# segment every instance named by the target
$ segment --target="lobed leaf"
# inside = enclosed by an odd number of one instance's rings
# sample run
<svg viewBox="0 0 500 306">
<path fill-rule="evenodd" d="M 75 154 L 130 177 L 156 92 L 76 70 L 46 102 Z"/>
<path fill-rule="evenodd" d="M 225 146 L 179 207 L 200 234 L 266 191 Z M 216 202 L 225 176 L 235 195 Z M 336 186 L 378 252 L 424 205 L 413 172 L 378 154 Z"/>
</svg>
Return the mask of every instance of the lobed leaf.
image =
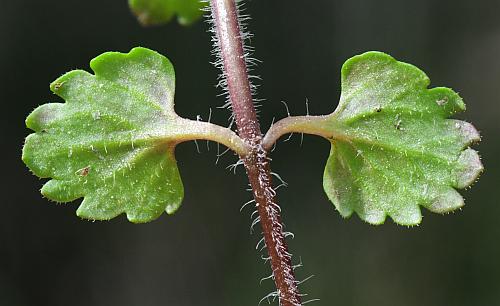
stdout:
<svg viewBox="0 0 500 306">
<path fill-rule="evenodd" d="M 477 178 L 483 169 L 479 156 L 469 145 L 480 140 L 480 135 L 470 123 L 447 118 L 465 109 L 465 104 L 457 93 L 448 88 L 428 88 L 430 81 L 424 72 L 411 65 L 397 61 L 388 55 L 378 52 L 369 52 L 350 59 L 343 65 L 341 78 L 342 92 L 339 105 L 334 113 L 329 116 L 326 128 L 332 131 L 331 150 L 324 173 L 324 188 L 328 196 L 343 217 L 349 217 L 354 211 L 364 220 L 373 224 L 381 224 L 388 215 L 397 223 L 412 226 L 421 222 L 420 205 L 436 213 L 447 213 L 463 206 L 465 201 L 455 189 L 470 186 Z"/>
<path fill-rule="evenodd" d="M 102 54 L 90 62 L 94 74 L 79 70 L 69 72 L 52 83 L 50 87 L 53 92 L 64 99 L 67 103 L 49 103 L 36 108 L 27 118 L 26 126 L 36 132 L 26 138 L 22 159 L 37 176 L 52 179 L 45 184 L 41 191 L 46 197 L 58 202 L 66 202 L 85 197 L 77 211 L 80 217 L 97 220 L 110 219 L 124 212 L 131 222 L 145 222 L 155 219 L 164 211 L 170 214 L 176 211 L 183 199 L 183 187 L 174 156 L 174 148 L 184 134 L 186 120 L 177 116 L 174 111 L 174 70 L 168 59 L 153 51 L 143 48 L 135 48 L 127 54 L 112 52 Z"/>
<path fill-rule="evenodd" d="M 200 18 L 203 14 L 203 8 L 206 7 L 208 2 L 201 0 L 129 0 L 129 6 L 132 11 L 137 17 L 140 23 L 147 26 L 150 25 L 157 25 L 169 22 L 173 17 L 177 15 L 178 22 L 183 25 L 187 25 L 191 24 Z"/>
</svg>

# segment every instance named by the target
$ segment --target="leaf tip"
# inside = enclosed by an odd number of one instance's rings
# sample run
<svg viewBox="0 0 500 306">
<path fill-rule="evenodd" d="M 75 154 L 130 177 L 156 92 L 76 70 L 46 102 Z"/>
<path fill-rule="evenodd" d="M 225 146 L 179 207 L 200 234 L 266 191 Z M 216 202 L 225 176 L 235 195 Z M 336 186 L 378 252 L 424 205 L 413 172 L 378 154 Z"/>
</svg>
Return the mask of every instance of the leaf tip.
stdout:
<svg viewBox="0 0 500 306">
<path fill-rule="evenodd" d="M 147 223 L 153 221 L 157 219 L 161 216 L 162 211 L 158 212 L 154 212 L 150 211 L 146 212 L 146 211 L 133 210 L 131 211 L 127 211 L 126 213 L 126 217 L 129 222 L 136 224 L 140 224 Z"/>
<path fill-rule="evenodd" d="M 87 71 L 78 69 L 67 72 L 58 78 L 49 85 L 50 90 L 55 94 L 60 97 L 66 100 L 66 99 L 73 91 L 77 92 L 76 91 L 86 85 L 83 80 L 91 76 Z"/>
<path fill-rule="evenodd" d="M 467 150 L 462 151 L 457 161 L 458 169 L 456 176 L 457 179 L 456 184 L 456 188 L 465 188 L 473 184 L 478 178 L 484 170 L 484 167 L 479 156 L 478 152 L 470 148 L 465 149 Z"/>
<path fill-rule="evenodd" d="M 168 204 L 165 209 L 166 213 L 170 215 L 174 214 L 179 208 L 180 206 L 180 204 L 176 204 L 178 203 L 174 204 Z"/>
<path fill-rule="evenodd" d="M 459 120 L 450 119 L 453 123 L 455 128 L 458 133 L 465 148 L 470 145 L 473 144 L 477 143 L 481 141 L 481 136 L 477 129 L 470 123 L 465 121 Z"/>
<path fill-rule="evenodd" d="M 384 212 L 378 211 L 376 212 L 371 212 L 366 214 L 362 214 L 358 213 L 358 216 L 364 221 L 372 225 L 382 225 L 384 224 L 386 219 L 386 215 Z"/>
<path fill-rule="evenodd" d="M 450 187 L 440 194 L 434 198 L 430 204 L 426 206 L 429 210 L 435 213 L 445 214 L 451 212 L 460 208 L 464 206 L 464 200 L 462 196 L 454 189 Z"/>
<path fill-rule="evenodd" d="M 63 103 L 48 103 L 38 107 L 29 114 L 25 121 L 26 127 L 38 133 L 43 133 L 47 132 L 46 129 L 48 125 L 59 117 Z"/>
<path fill-rule="evenodd" d="M 80 193 L 80 189 L 76 186 L 70 181 L 66 181 L 55 179 L 51 179 L 43 185 L 40 191 L 43 196 L 48 199 L 55 202 L 60 203 L 65 203 L 73 201 L 84 196 Z"/>
<path fill-rule="evenodd" d="M 397 209 L 399 210 L 392 211 L 388 214 L 395 223 L 399 225 L 408 226 L 412 226 L 419 225 L 422 221 L 422 216 L 420 206 L 415 203 L 410 203 L 403 208 Z"/>
<path fill-rule="evenodd" d="M 448 117 L 457 113 L 462 112 L 466 110 L 466 106 L 461 96 L 456 92 L 452 89 L 447 87 L 435 87 L 427 90 L 431 100 L 434 100 L 435 105 L 438 112 L 444 117 Z"/>
<path fill-rule="evenodd" d="M 77 216 L 83 219 L 94 221 L 98 220 L 103 221 L 112 219 L 123 213 L 122 209 L 113 205 L 102 205 L 97 197 L 86 195 L 85 197 L 76 211 Z"/>
<path fill-rule="evenodd" d="M 365 65 L 369 62 L 374 62 L 378 63 L 385 62 L 398 62 L 393 57 L 383 52 L 377 51 L 370 51 L 354 56 L 350 58 L 342 65 L 341 72 L 342 79 L 346 78 L 350 75 L 352 70 L 355 69 L 359 65 Z"/>
</svg>

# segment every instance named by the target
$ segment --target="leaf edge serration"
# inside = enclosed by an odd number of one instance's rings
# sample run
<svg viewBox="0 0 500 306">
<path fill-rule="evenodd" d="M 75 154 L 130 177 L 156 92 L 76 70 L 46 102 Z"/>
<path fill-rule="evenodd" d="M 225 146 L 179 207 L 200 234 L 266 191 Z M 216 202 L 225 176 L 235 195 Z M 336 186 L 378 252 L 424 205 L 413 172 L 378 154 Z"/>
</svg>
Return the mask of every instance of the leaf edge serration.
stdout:
<svg viewBox="0 0 500 306">
<path fill-rule="evenodd" d="M 428 76 L 421 70 L 417 67 L 411 64 L 399 61 L 386 53 L 375 51 L 370 51 L 350 58 L 343 65 L 341 71 L 341 76 L 342 92 L 344 89 L 344 83 L 352 67 L 360 61 L 372 57 L 381 58 L 388 61 L 410 70 L 420 76 L 424 89 L 428 91 L 440 92 L 455 95 L 458 103 L 454 104 L 454 108 L 446 110 L 443 114 L 442 119 L 459 122 L 464 130 L 465 140 L 461 149 L 457 157 L 457 162 L 463 166 L 461 173 L 455 173 L 456 177 L 456 182 L 450 185 L 446 192 L 445 192 L 432 203 L 417 203 L 416 205 L 418 212 L 415 212 L 415 218 L 411 219 L 398 218 L 386 212 L 381 215 L 374 216 L 369 214 L 364 214 L 355 208 L 345 209 L 340 204 L 333 179 L 329 169 L 334 158 L 335 150 L 335 142 L 340 141 L 334 138 L 330 139 L 331 145 L 330 154 L 323 173 L 323 188 L 328 198 L 334 205 L 343 218 L 350 218 L 355 212 L 361 220 L 373 225 L 379 225 L 385 223 L 388 216 L 397 224 L 401 225 L 412 226 L 420 224 L 422 220 L 421 207 L 424 207 L 433 212 L 443 214 L 451 212 L 464 206 L 464 199 L 456 189 L 461 189 L 469 187 L 476 181 L 484 170 L 480 157 L 477 151 L 469 147 L 473 144 L 479 142 L 481 138 L 478 132 L 473 125 L 467 122 L 453 119 L 449 119 L 449 116 L 459 112 L 465 111 L 465 105 L 462 98 L 450 88 L 442 87 L 429 88 L 430 80 Z M 335 111 L 330 116 L 333 122 L 332 127 L 337 128 L 335 122 L 341 109 L 345 107 L 342 102 L 342 97 L 341 101 Z M 442 205 L 445 201 L 447 205 Z"/>
<path fill-rule="evenodd" d="M 161 68 L 168 68 L 168 73 L 171 73 L 172 83 L 171 103 L 171 108 L 167 106 L 166 114 L 172 112 L 169 117 L 175 121 L 179 118 L 173 110 L 173 98 L 175 87 L 175 76 L 173 67 L 168 59 L 155 51 L 141 47 L 135 47 L 127 53 L 117 52 L 106 52 L 99 55 L 90 61 L 90 66 L 95 75 L 80 69 L 70 71 L 59 77 L 49 85 L 50 90 L 66 101 L 62 103 L 51 103 L 43 104 L 34 109 L 27 117 L 25 121 L 26 127 L 34 132 L 28 135 L 25 139 L 21 159 L 35 176 L 42 178 L 50 178 L 42 187 L 40 191 L 45 198 L 57 203 L 65 203 L 84 198 L 76 210 L 76 215 L 82 219 L 103 221 L 112 219 L 125 213 L 127 219 L 133 223 L 144 223 L 152 221 L 158 218 L 165 212 L 169 215 L 175 213 L 181 205 L 184 195 L 184 191 L 174 154 L 176 142 L 170 143 L 159 155 L 161 160 L 165 159 L 175 167 L 172 178 L 177 190 L 169 198 L 162 201 L 163 208 L 154 214 L 141 214 L 140 209 L 134 210 L 128 210 L 124 207 L 113 212 L 107 211 L 101 214 L 97 214 L 93 211 L 87 209 L 85 204 L 89 202 L 90 195 L 83 193 L 67 194 L 59 193 L 57 189 L 64 188 L 65 184 L 69 186 L 71 182 L 57 178 L 37 166 L 35 162 L 37 152 L 33 151 L 29 144 L 34 138 L 46 132 L 43 126 L 61 114 L 58 109 L 65 106 L 68 102 L 59 91 L 64 86 L 67 79 L 83 74 L 95 78 L 99 77 L 98 73 L 94 70 L 97 65 L 109 58 L 124 60 L 129 60 L 141 55 L 158 57 L 162 63 L 167 65 Z M 157 154 L 158 147 L 152 147 L 143 151 L 146 154 Z M 81 169 L 84 171 L 89 169 Z"/>
</svg>

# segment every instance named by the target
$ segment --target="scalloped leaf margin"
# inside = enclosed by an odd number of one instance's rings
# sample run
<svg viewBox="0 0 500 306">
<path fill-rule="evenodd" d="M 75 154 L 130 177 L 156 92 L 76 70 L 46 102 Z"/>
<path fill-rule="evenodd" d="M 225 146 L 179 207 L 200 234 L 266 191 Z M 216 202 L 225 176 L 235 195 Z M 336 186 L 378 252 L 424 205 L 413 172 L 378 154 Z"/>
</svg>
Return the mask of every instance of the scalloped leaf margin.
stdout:
<svg viewBox="0 0 500 306">
<path fill-rule="evenodd" d="M 23 150 L 22 159 L 34 174 L 42 178 L 53 178 L 43 186 L 41 191 L 44 196 L 58 202 L 66 202 L 85 197 L 76 214 L 83 218 L 95 220 L 107 220 L 124 213 L 131 222 L 142 223 L 156 219 L 165 211 L 170 214 L 176 211 L 181 203 L 184 191 L 174 155 L 177 138 L 183 132 L 182 119 L 175 114 L 173 106 L 175 76 L 172 65 L 166 57 L 146 48 L 134 48 L 127 54 L 112 52 L 105 53 L 92 60 L 90 65 L 95 74 L 80 70 L 71 71 L 54 81 L 50 87 L 55 94 L 64 99 L 67 103 L 51 103 L 39 106 L 27 117 L 26 126 L 36 132 L 27 136 Z"/>
<path fill-rule="evenodd" d="M 329 117 L 330 128 L 335 131 L 331 143 L 331 152 L 324 171 L 324 190 L 342 216 L 348 217 L 355 213 L 363 220 L 372 224 L 382 224 L 389 215 L 397 224 L 408 225 L 420 224 L 422 217 L 419 205 L 437 213 L 447 213 L 463 206 L 465 201 L 456 190 L 470 186 L 478 177 L 483 169 L 478 153 L 468 146 L 480 140 L 478 131 L 468 122 L 447 118 L 466 109 L 459 95 L 450 89 L 441 87 L 429 89 L 430 79 L 415 66 L 397 61 L 389 55 L 379 52 L 368 52 L 350 59 L 343 65 L 341 75 L 342 91 L 339 106 Z"/>
</svg>

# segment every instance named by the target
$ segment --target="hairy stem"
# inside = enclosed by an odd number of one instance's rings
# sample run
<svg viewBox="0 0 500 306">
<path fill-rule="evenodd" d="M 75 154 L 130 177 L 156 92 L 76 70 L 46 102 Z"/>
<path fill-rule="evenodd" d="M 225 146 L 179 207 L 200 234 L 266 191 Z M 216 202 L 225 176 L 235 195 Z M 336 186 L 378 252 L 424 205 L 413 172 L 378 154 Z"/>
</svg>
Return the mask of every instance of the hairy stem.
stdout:
<svg viewBox="0 0 500 306">
<path fill-rule="evenodd" d="M 291 259 L 284 236 L 279 207 L 275 200 L 275 192 L 272 186 L 271 172 L 267 152 L 262 146 L 262 135 L 254 106 L 245 58 L 243 45 L 235 0 L 211 0 L 211 7 L 216 36 L 223 66 L 223 72 L 227 80 L 228 92 L 240 137 L 252 147 L 249 154 L 243 157 L 245 167 L 257 206 L 264 238 L 268 252 L 279 299 L 281 306 L 294 306 L 301 305 L 300 298 L 291 263 Z"/>
</svg>

